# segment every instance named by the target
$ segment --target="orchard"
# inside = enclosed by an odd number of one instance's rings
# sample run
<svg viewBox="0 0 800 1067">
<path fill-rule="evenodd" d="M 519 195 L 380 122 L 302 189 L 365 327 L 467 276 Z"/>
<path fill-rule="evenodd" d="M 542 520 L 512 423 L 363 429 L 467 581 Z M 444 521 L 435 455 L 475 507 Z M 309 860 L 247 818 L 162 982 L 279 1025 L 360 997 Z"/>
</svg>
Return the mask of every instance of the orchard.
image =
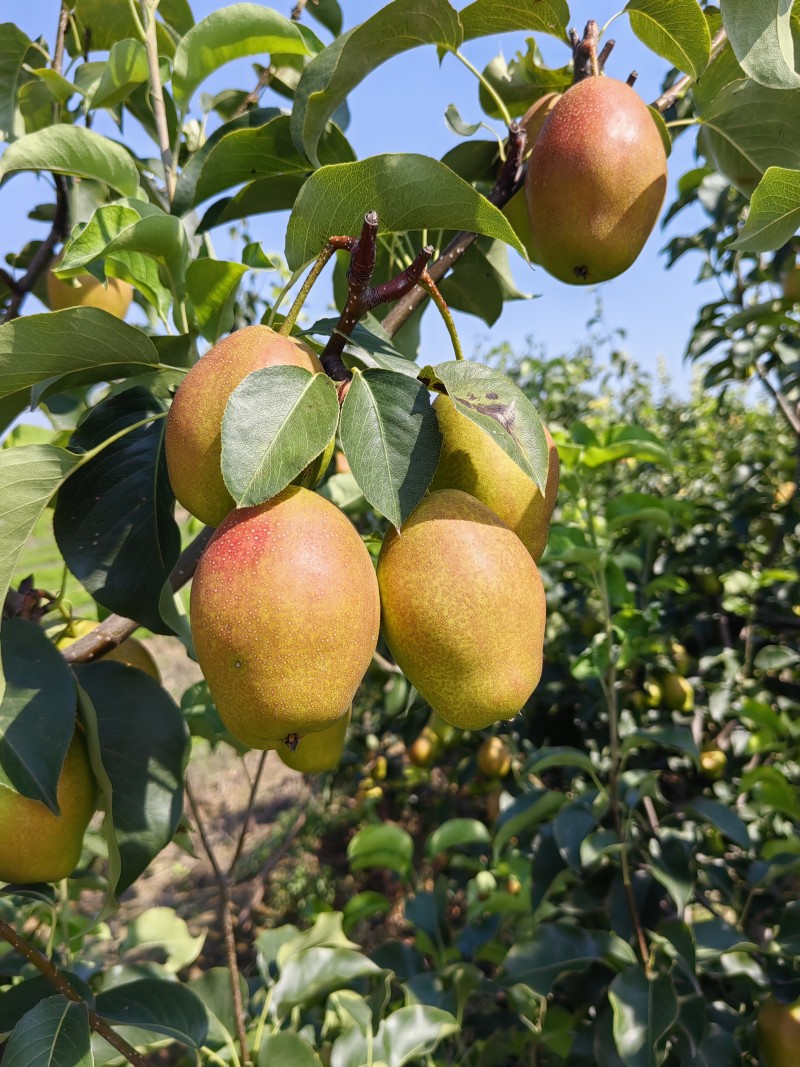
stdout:
<svg viewBox="0 0 800 1067">
<path fill-rule="evenodd" d="M 41 0 L 34 33 L 22 5 L 7 5 L 0 31 L 0 204 L 10 228 L 26 215 L 36 238 L 4 247 L 0 279 L 0 694 L 0 1055 L 4 1067 L 215 1064 L 224 1067 L 660 1067 L 800 1067 L 800 263 L 800 17 L 792 4 L 763 0 L 631 0 L 602 25 L 589 5 L 557 0 L 394 0 L 365 14 L 356 0 L 207 4 L 197 18 L 188 0 Z M 598 312 L 580 345 L 547 352 L 535 342 L 556 287 L 574 296 L 614 280 L 658 292 L 666 270 L 691 261 L 711 302 L 699 306 L 685 345 L 691 392 L 652 382 Z M 361 87 L 382 75 L 403 100 L 402 54 L 418 49 L 438 55 L 437 79 L 465 67 L 473 87 L 443 115 L 441 151 L 358 155 L 347 136 Z M 503 310 L 522 298 L 511 268 L 554 282 L 529 308 L 531 343 L 505 343 Z M 660 82 L 651 100 L 613 46 L 623 26 Z M 491 327 L 492 343 L 468 350 L 453 309 Z M 668 225 L 658 272 L 642 249 Z M 279 220 L 282 249 L 267 252 L 260 235 Z M 476 57 L 488 40 L 500 50 L 487 64 Z"/>
</svg>

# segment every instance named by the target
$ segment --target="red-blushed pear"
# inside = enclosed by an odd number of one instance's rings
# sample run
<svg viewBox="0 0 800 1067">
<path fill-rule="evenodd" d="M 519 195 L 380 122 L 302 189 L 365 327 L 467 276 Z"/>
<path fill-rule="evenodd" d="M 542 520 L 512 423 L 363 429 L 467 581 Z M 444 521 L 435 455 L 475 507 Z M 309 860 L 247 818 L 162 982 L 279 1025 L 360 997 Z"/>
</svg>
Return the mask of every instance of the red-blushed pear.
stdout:
<svg viewBox="0 0 800 1067">
<path fill-rule="evenodd" d="M 380 604 L 374 568 L 364 543 L 349 519 L 333 504 L 305 488 L 291 486 L 263 505 L 233 511 L 214 534 L 198 565 L 191 590 L 191 623 L 197 657 L 222 720 L 233 735 L 253 748 L 273 748 L 291 736 L 302 737 L 332 727 L 346 714 L 375 651 L 379 628 Z"/>
<path fill-rule="evenodd" d="M 431 491 L 453 488 L 468 493 L 486 505 L 516 533 L 536 561 L 540 558 L 545 548 L 558 488 L 560 467 L 557 448 L 549 432 L 545 430 L 548 446 L 548 472 L 544 496 L 533 480 L 512 460 L 488 434 L 459 411 L 449 397 L 441 395 L 433 403 L 442 437 L 442 446 L 438 466 L 431 485 Z"/>
<path fill-rule="evenodd" d="M 281 335 L 264 325 L 255 325 L 241 329 L 214 345 L 192 368 L 177 391 L 168 415 L 165 437 L 166 457 L 171 485 L 177 499 L 192 515 L 211 526 L 218 526 L 235 505 L 225 485 L 221 471 L 221 426 L 226 405 L 232 391 L 252 372 L 266 367 L 288 365 L 301 367 L 312 373 L 322 373 L 322 367 L 315 353 L 299 340 Z"/>
<path fill-rule="evenodd" d="M 800 1000 L 787 1004 L 780 1002 L 773 996 L 769 996 L 760 1009 L 757 1022 L 759 1051 L 765 1067 L 798 1067 L 800 1063 Z"/>
<path fill-rule="evenodd" d="M 333 769 L 339 765 L 342 755 L 348 726 L 351 719 L 351 709 L 332 727 L 301 737 L 293 752 L 288 745 L 282 744 L 277 747 L 278 756 L 285 765 L 297 771 L 305 773 L 319 773 Z"/>
<path fill-rule="evenodd" d="M 538 136 L 529 159 L 525 188 L 530 218 L 532 242 L 538 262 L 554 277 L 571 284 L 596 284 L 621 274 L 635 262 L 656 222 L 666 192 L 667 166 L 665 150 L 654 119 L 636 91 L 624 83 L 601 75 L 586 78 L 569 88 L 554 106 Z"/>
<path fill-rule="evenodd" d="M 540 680 L 546 608 L 543 586 L 536 564 L 518 537 L 485 505 L 462 491 L 450 489 L 426 495 L 399 532 L 389 529 L 377 561 L 384 635 L 394 658 L 412 684 L 442 719 L 463 730 L 483 729 L 496 721 L 513 718 L 521 709 Z"/>
<path fill-rule="evenodd" d="M 51 270 L 46 277 L 47 298 L 51 311 L 57 311 L 77 307 L 94 307 L 108 312 L 121 319 L 125 319 L 133 299 L 133 289 L 130 284 L 114 277 L 108 277 L 105 284 L 91 275 L 81 275 L 69 281 L 61 280 Z"/>
<path fill-rule="evenodd" d="M 0 783 L 0 881 L 17 883 L 54 882 L 67 877 L 73 872 L 80 859 L 85 831 L 96 808 L 97 787 L 82 734 L 76 732 L 69 747 L 58 783 L 57 796 L 61 814 L 57 816 L 41 802 L 20 795 L 7 785 Z"/>
</svg>

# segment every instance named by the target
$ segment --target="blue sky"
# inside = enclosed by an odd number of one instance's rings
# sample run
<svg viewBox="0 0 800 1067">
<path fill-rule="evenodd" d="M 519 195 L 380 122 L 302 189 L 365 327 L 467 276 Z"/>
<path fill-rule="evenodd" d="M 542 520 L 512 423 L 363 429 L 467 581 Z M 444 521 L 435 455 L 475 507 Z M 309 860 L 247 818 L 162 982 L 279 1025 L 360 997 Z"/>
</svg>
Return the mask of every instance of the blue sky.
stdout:
<svg viewBox="0 0 800 1067">
<path fill-rule="evenodd" d="M 595 290 L 564 285 L 511 253 L 514 277 L 521 291 L 538 294 L 540 299 L 506 304 L 500 320 L 490 329 L 472 316 L 455 313 L 466 355 L 505 340 L 520 350 L 528 336 L 554 354 L 568 351 L 586 336 L 586 322 L 594 313 L 598 291 L 602 299 L 607 325 L 627 331 L 625 346 L 639 363 L 654 371 L 661 359 L 675 388 L 686 392 L 692 368 L 681 359 L 697 308 L 715 297 L 714 283 L 694 284 L 701 260 L 691 255 L 667 272 L 660 250 L 672 236 L 695 229 L 702 216 L 686 212 L 665 231 L 657 228 L 635 265 L 625 274 Z M 450 55 L 439 65 L 434 47 L 408 51 L 377 69 L 349 97 L 351 124 L 346 133 L 360 158 L 385 152 L 417 152 L 439 157 L 460 140 L 444 125 L 444 111 L 453 102 L 466 122 L 479 120 L 478 87 L 474 77 Z M 608 33 L 617 43 L 606 72 L 623 80 L 633 68 L 640 73 L 636 87 L 646 101 L 656 98 L 667 65 L 643 47 L 631 32 L 626 17 L 617 19 Z M 4 255 L 43 231 L 43 226 L 25 218 L 32 205 L 49 197 L 31 175 L 20 175 L 0 188 L 0 210 L 4 223 L 0 252 Z M 32 37 L 43 35 L 52 43 L 58 15 L 58 0 L 28 0 L 5 7 L 4 17 L 13 19 Z M 525 34 L 504 34 L 467 43 L 463 50 L 479 70 L 500 51 L 508 58 L 525 47 Z M 450 357 L 449 341 L 439 318 L 430 310 L 425 314 L 421 358 L 427 362 Z M 268 249 L 282 249 L 287 214 L 253 217 L 250 233 Z M 572 22 L 579 30 L 591 16 L 602 24 L 619 10 L 620 0 L 577 0 L 571 4 Z M 241 61 L 224 68 L 201 87 L 208 91 L 250 85 L 254 80 L 249 62 Z M 678 139 L 670 159 L 670 200 L 679 176 L 695 165 L 693 134 Z M 378 0 L 342 0 L 346 29 L 385 6 Z M 569 59 L 566 46 L 543 35 L 536 35 L 547 62 L 560 66 Z M 326 313 L 331 289 L 320 281 L 309 314 Z M 191 0 L 196 20 L 220 6 L 208 0 Z M 136 151 L 145 147 L 134 122 L 124 136 Z M 213 236 L 220 256 L 231 254 L 221 230 Z M 119 137 L 113 124 L 100 121 L 95 128 Z M 281 0 L 273 6 L 288 16 L 293 0 Z M 281 106 L 286 102 L 266 93 L 261 102 Z M 326 40 L 327 34 L 314 22 L 314 29 Z M 26 310 L 35 310 L 32 299 Z"/>
</svg>

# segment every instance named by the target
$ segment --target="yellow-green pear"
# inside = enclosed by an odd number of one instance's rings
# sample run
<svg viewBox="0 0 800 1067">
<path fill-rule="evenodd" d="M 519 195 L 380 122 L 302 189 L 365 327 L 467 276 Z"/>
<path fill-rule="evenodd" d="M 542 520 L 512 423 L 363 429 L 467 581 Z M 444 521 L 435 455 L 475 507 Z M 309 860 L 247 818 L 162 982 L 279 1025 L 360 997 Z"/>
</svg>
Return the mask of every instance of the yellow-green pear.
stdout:
<svg viewBox="0 0 800 1067">
<path fill-rule="evenodd" d="M 84 834 L 96 807 L 96 786 L 83 736 L 76 732 L 69 747 L 58 783 L 57 796 L 61 814 L 57 816 L 42 803 L 20 795 L 7 785 L 0 783 L 0 881 L 17 883 L 54 882 L 67 877 L 73 872 L 80 859 Z"/>
<path fill-rule="evenodd" d="M 433 402 L 442 436 L 442 449 L 430 490 L 459 489 L 478 499 L 488 507 L 513 530 L 537 561 L 545 548 L 558 488 L 559 476 L 559 459 L 556 445 L 546 429 L 549 464 L 544 496 L 533 480 L 526 475 L 489 435 L 459 411 L 449 397 L 441 395 Z"/>
<path fill-rule="evenodd" d="M 232 391 L 252 372 L 270 366 L 290 365 L 302 367 L 312 373 L 322 373 L 322 367 L 313 351 L 297 339 L 283 336 L 263 324 L 243 328 L 214 345 L 192 368 L 177 391 L 168 415 L 165 436 L 165 449 L 170 481 L 177 500 L 193 515 L 208 525 L 216 527 L 235 506 L 225 484 L 221 472 L 221 426 L 226 405 Z M 264 396 L 265 405 L 271 398 Z"/>
<path fill-rule="evenodd" d="M 145 646 L 135 638 L 128 638 L 115 648 L 104 654 L 103 659 L 119 662 L 143 671 L 153 677 L 157 682 L 161 683 L 160 672 L 152 656 Z M 60 650 L 64 650 L 98 627 L 100 623 L 90 620 L 72 618 L 66 630 L 57 638 L 56 647 Z"/>
<path fill-rule="evenodd" d="M 482 729 L 499 720 L 514 718 L 541 679 L 546 600 L 538 568 L 522 542 L 487 506 L 461 490 L 447 489 L 426 495 L 399 532 L 389 529 L 377 561 L 384 637 L 398 665 L 439 717 L 463 730 Z"/>
<path fill-rule="evenodd" d="M 773 996 L 769 996 L 758 1013 L 757 1026 L 759 1050 L 765 1067 L 800 1067 L 800 1000 L 787 1004 L 780 1002 Z"/>
<path fill-rule="evenodd" d="M 133 299 L 133 289 L 130 284 L 114 277 L 108 277 L 105 283 L 88 274 L 78 276 L 67 281 L 59 278 L 51 271 L 46 276 L 47 299 L 51 310 L 56 311 L 77 307 L 95 307 L 106 311 L 121 319 L 125 319 Z"/>
<path fill-rule="evenodd" d="M 694 692 L 690 682 L 679 674 L 666 674 L 660 678 L 661 695 L 664 705 L 668 710 L 690 712 L 694 707 Z"/>
<path fill-rule="evenodd" d="M 380 608 L 375 572 L 368 551 L 352 523 L 335 505 L 307 489 L 292 485 L 263 505 L 233 511 L 213 536 L 198 565 L 191 590 L 191 624 L 197 656 L 223 723 L 240 741 L 254 748 L 272 748 L 293 735 L 301 737 L 329 728 L 345 716 L 376 649 Z"/>
<path fill-rule="evenodd" d="M 332 727 L 301 737 L 294 750 L 284 743 L 277 747 L 278 756 L 283 763 L 294 770 L 306 773 L 319 773 L 333 769 L 339 765 L 343 752 L 347 729 L 351 719 L 351 709 Z"/>
</svg>

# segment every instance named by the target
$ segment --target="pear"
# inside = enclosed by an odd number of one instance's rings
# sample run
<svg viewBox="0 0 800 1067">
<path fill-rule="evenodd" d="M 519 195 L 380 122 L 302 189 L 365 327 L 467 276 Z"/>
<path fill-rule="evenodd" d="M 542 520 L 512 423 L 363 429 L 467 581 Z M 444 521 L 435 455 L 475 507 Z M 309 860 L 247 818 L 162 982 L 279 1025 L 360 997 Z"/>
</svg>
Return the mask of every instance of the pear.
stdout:
<svg viewBox="0 0 800 1067">
<path fill-rule="evenodd" d="M 680 675 L 674 674 L 666 674 L 660 680 L 660 685 L 662 700 L 665 707 L 670 710 L 688 712 L 694 709 L 694 691 L 689 681 Z"/>
<path fill-rule="evenodd" d="M 800 1000 L 790 1004 L 780 1002 L 770 994 L 760 1009 L 757 1020 L 758 1046 L 765 1067 L 798 1067 L 798 1049 L 800 1049 Z"/>
<path fill-rule="evenodd" d="M 0 881 L 18 883 L 55 882 L 67 877 L 73 872 L 80 859 L 84 834 L 96 807 L 96 786 L 83 736 L 76 732 L 69 747 L 58 783 L 57 796 L 61 814 L 57 817 L 42 802 L 22 796 L 0 780 Z"/>
<path fill-rule="evenodd" d="M 177 391 L 168 415 L 165 436 L 165 450 L 170 481 L 176 498 L 193 515 L 208 525 L 216 527 L 235 506 L 224 482 L 221 471 L 221 426 L 226 405 L 232 391 L 253 371 L 271 366 L 287 365 L 300 366 L 312 373 L 322 373 L 322 367 L 314 352 L 306 345 L 296 339 L 280 335 L 267 326 L 257 325 L 243 328 L 214 345 L 192 368 Z"/>
<path fill-rule="evenodd" d="M 56 311 L 77 307 L 94 307 L 104 310 L 121 319 L 125 319 L 133 299 L 133 289 L 130 284 L 114 277 L 108 277 L 105 284 L 89 274 L 81 275 L 68 281 L 58 278 L 51 270 L 46 276 L 46 286 L 48 303 L 51 310 Z"/>
<path fill-rule="evenodd" d="M 487 506 L 460 490 L 448 489 L 431 493 L 422 500 L 399 532 L 389 529 L 377 561 L 384 636 L 397 664 L 437 714 L 452 725 L 465 730 L 482 729 L 499 720 L 512 718 L 519 712 L 540 680 L 545 619 L 545 596 L 538 568 L 520 539 Z"/>
<path fill-rule="evenodd" d="M 655 225 L 666 192 L 667 178 L 666 154 L 658 128 L 646 105 L 632 88 L 622 82 L 603 76 L 588 77 L 569 88 L 553 107 L 534 144 L 528 166 L 525 184 L 532 243 L 538 261 L 554 277 L 571 284 L 594 284 L 615 277 L 628 269 L 638 256 Z"/>
<path fill-rule="evenodd" d="M 505 777 L 511 769 L 511 754 L 505 743 L 498 737 L 494 736 L 485 739 L 479 747 L 477 755 L 477 764 L 480 771 L 485 777 Z"/>
<path fill-rule="evenodd" d="M 128 638 L 115 648 L 104 654 L 103 659 L 116 661 L 143 671 L 153 677 L 157 682 L 161 683 L 160 673 L 153 658 L 145 646 L 139 641 L 134 638 Z M 72 619 L 67 628 L 56 640 L 56 646 L 60 651 L 67 648 L 98 627 L 100 623 L 85 619 Z"/>
<path fill-rule="evenodd" d="M 380 606 L 375 572 L 368 552 L 352 523 L 336 506 L 306 488 L 291 486 L 263 505 L 233 511 L 214 534 L 198 565 L 191 590 L 191 623 L 196 653 L 221 718 L 229 731 L 243 743 L 255 748 L 272 748 L 293 735 L 300 737 L 331 727 L 345 716 L 375 651 L 379 628 Z"/>
<path fill-rule="evenodd" d="M 338 766 L 341 760 L 347 729 L 351 719 L 351 709 L 340 720 L 326 729 L 301 737 L 293 752 L 287 744 L 278 745 L 277 751 L 280 759 L 288 767 L 304 773 L 318 773 L 334 769 Z"/>
<path fill-rule="evenodd" d="M 489 435 L 459 411 L 449 396 L 441 395 L 436 398 L 434 405 L 442 438 L 442 447 L 438 466 L 430 490 L 459 489 L 475 497 L 488 507 L 514 531 L 537 562 L 544 552 L 557 493 L 560 467 L 557 449 L 550 433 L 546 430 L 549 464 L 544 496 L 533 480 L 523 472 Z"/>
</svg>

